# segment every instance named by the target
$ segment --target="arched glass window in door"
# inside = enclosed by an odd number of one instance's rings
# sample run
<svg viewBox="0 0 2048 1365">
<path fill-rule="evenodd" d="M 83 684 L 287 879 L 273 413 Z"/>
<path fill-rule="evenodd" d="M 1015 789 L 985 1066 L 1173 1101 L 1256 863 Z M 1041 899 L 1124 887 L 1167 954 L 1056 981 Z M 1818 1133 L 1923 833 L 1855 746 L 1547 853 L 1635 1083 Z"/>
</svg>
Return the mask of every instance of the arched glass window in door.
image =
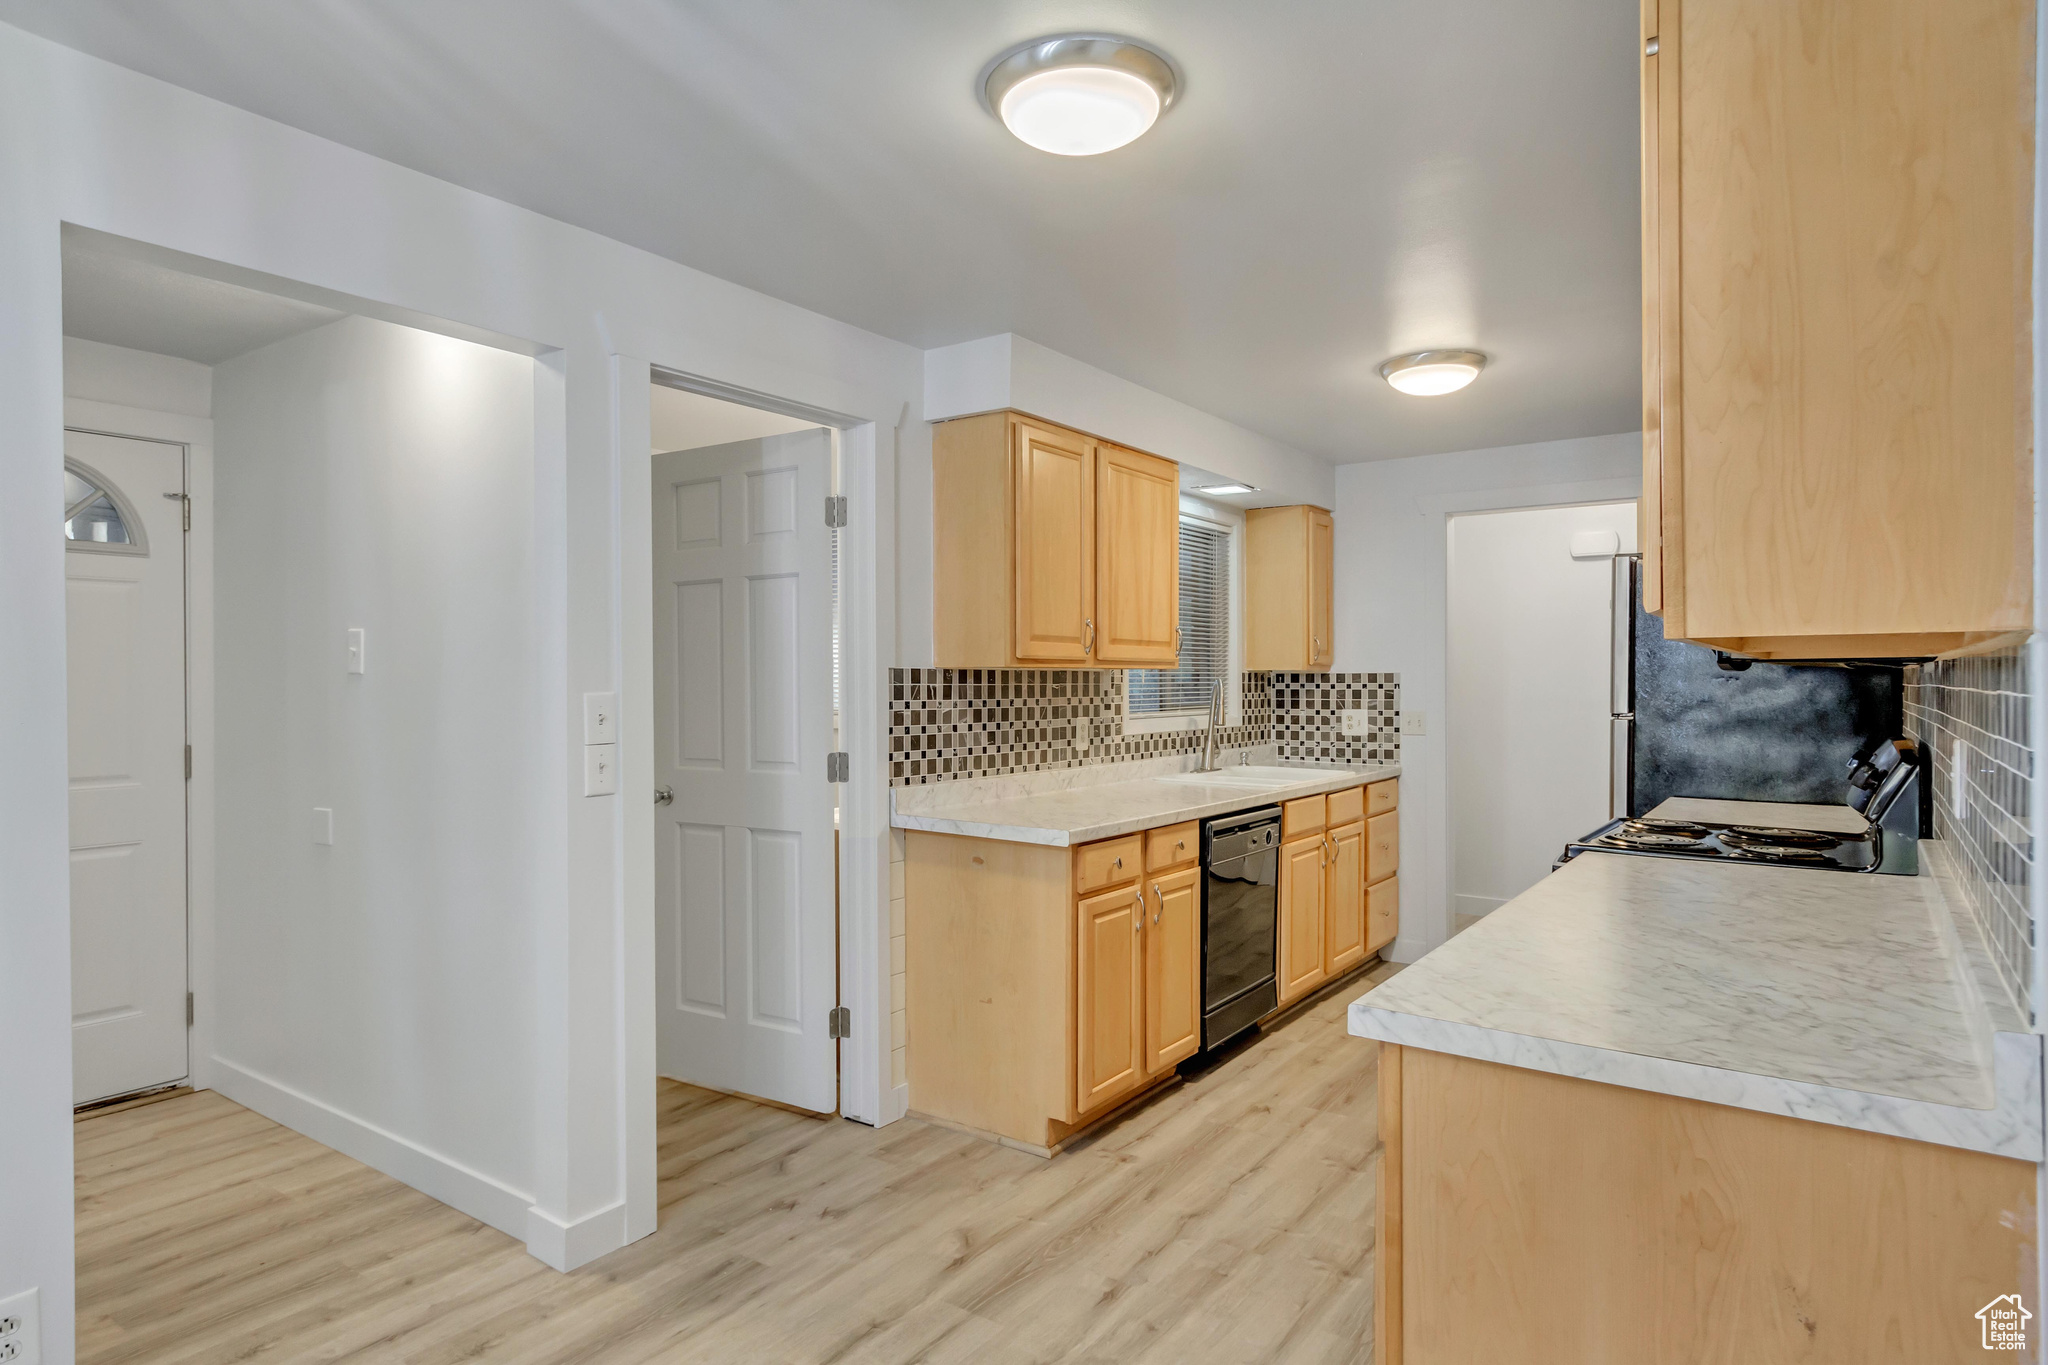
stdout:
<svg viewBox="0 0 2048 1365">
<path fill-rule="evenodd" d="M 66 459 L 64 475 L 64 526 L 67 548 L 115 553 L 148 554 L 146 535 L 129 502 L 112 483 L 85 464 Z"/>
</svg>

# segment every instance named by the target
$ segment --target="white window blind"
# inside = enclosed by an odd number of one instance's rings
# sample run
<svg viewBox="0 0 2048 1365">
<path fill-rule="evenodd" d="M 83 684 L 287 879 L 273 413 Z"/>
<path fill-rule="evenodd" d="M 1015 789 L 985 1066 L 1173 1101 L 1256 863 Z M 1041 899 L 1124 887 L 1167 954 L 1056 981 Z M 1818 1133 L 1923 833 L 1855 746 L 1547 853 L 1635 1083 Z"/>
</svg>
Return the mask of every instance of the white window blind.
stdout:
<svg viewBox="0 0 2048 1365">
<path fill-rule="evenodd" d="M 1230 598 L 1230 529 L 1193 518 L 1182 518 L 1179 529 L 1179 623 L 1181 634 L 1180 668 L 1172 670 L 1130 670 L 1127 675 L 1129 712 L 1143 714 L 1193 709 L 1207 710 L 1215 681 L 1224 679 L 1228 698 Z"/>
</svg>

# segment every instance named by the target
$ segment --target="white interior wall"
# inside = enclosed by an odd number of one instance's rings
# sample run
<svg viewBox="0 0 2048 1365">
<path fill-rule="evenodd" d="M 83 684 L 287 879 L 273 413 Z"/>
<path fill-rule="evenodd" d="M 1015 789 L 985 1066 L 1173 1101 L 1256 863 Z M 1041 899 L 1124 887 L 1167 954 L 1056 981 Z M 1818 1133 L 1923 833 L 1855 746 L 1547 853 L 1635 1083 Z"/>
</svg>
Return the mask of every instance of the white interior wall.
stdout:
<svg viewBox="0 0 2048 1365">
<path fill-rule="evenodd" d="M 533 589 L 526 604 L 538 622 L 532 678 L 547 726 L 534 773 L 500 799 L 534 809 L 533 894 L 541 919 L 533 1000 L 535 1037 L 523 1067 L 532 1087 L 530 1248 L 555 1266 L 579 1265 L 653 1226 L 652 1036 L 643 1069 L 632 1058 L 633 932 L 621 804 L 580 795 L 581 693 L 620 688 L 620 440 L 647 451 L 646 363 L 877 423 L 884 436 L 921 407 L 922 355 L 915 349 L 97 60 L 0 24 L 0 404 L 16 437 L 0 447 L 0 633 L 0 867 L 0 1089 L 13 1104 L 0 1139 L 0 1293 L 40 1288 L 49 1361 L 72 1359 L 72 1243 L 62 545 L 43 520 L 61 499 L 63 376 L 60 227 L 67 222 L 220 264 L 221 277 L 370 313 L 401 313 L 522 342 L 535 355 Z M 871 557 L 848 580 L 878 600 L 854 605 L 853 620 L 880 631 L 883 657 L 894 652 L 893 443 L 879 454 L 855 440 L 854 508 L 870 528 L 848 538 L 852 552 Z M 888 902 L 881 738 L 874 738 L 873 785 L 844 832 L 850 901 Z M 887 1009 L 857 1010 L 853 1042 L 886 1056 Z M 443 1177 L 461 1175 L 419 1132 L 398 1135 Z M 912 421 L 902 442 L 910 454 L 929 442 Z"/>
<path fill-rule="evenodd" d="M 1336 671 L 1396 671 L 1402 676 L 1402 929 L 1388 956 L 1410 962 L 1448 938 L 1451 926 L 1446 759 L 1444 731 L 1447 630 L 1446 537 L 1452 513 L 1638 498 L 1641 490 L 1641 442 L 1638 433 L 1614 435 L 1339 466 L 1335 478 Z M 1412 728 L 1419 711 L 1427 730 L 1417 735 Z"/>
<path fill-rule="evenodd" d="M 198 362 L 67 336 L 63 340 L 64 394 L 69 397 L 204 419 L 211 415 L 211 368 Z"/>
<path fill-rule="evenodd" d="M 217 826 L 212 1084 L 230 1097 L 389 1171 L 503 1230 L 523 1237 L 533 1198 L 538 901 L 536 764 L 545 731 L 535 614 L 534 360 L 369 318 L 349 318 L 227 361 L 216 369 Z M 346 632 L 366 631 L 365 672 L 346 672 Z M 314 808 L 332 810 L 333 845 L 314 842 Z"/>
<path fill-rule="evenodd" d="M 1575 532 L 1609 532 L 1624 555 L 1637 549 L 1636 503 L 1624 502 L 1454 515 L 1448 522 L 1446 707 L 1444 715 L 1455 914 L 1478 916 L 1527 889 L 1549 873 L 1564 844 L 1605 822 L 1610 808 L 1612 557 L 1574 559 L 1569 551 Z"/>
</svg>

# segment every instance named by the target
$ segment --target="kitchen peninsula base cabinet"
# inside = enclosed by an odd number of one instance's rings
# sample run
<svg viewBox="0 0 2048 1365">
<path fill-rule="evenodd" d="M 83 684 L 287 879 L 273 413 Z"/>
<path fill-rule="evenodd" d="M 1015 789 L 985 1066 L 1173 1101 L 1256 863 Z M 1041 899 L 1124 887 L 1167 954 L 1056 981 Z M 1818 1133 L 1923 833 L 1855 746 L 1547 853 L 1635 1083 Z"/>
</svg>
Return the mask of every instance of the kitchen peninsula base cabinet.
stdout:
<svg viewBox="0 0 2048 1365">
<path fill-rule="evenodd" d="M 1189 822 L 1070 848 L 913 831 L 905 837 L 906 1022 L 911 1055 L 911 1110 L 922 1116 L 989 1135 L 1026 1150 L 1049 1156 L 1071 1135 L 1167 1079 L 1199 1046 L 1201 996 L 1198 825 Z"/>
<path fill-rule="evenodd" d="M 1702 1362 L 1928 1365 L 1985 1359 L 1977 1312 L 2004 1294 L 2035 1295 L 2035 1166 L 2018 1160 L 1381 1043 L 1378 1086 L 1383 1151 L 1379 1190 L 1375 1334 L 1378 1365 L 1454 1365 L 1511 1360 L 1520 1365 L 1655 1365 Z"/>
</svg>

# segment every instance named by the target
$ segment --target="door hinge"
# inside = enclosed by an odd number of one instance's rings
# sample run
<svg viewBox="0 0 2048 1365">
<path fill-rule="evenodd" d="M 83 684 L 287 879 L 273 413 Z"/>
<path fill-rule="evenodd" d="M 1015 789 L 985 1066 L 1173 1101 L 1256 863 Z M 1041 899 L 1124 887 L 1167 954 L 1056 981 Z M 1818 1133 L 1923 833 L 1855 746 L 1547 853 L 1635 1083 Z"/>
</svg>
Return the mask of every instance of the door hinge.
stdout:
<svg viewBox="0 0 2048 1365">
<path fill-rule="evenodd" d="M 193 747 L 188 743 L 184 748 L 184 779 L 190 781 L 193 774 Z"/>
<path fill-rule="evenodd" d="M 840 1006 L 832 1009 L 828 1015 L 828 1036 L 833 1039 L 842 1039 L 851 1037 L 851 1013 L 848 1007 Z"/>
<path fill-rule="evenodd" d="M 181 505 L 181 511 L 182 529 L 188 533 L 191 529 L 191 500 L 188 494 L 180 492 L 173 492 L 162 495 L 167 499 L 179 501 Z"/>
<path fill-rule="evenodd" d="M 196 1015 L 195 997 L 193 992 L 188 991 L 186 1001 L 186 1020 L 188 1028 L 194 1026 Z"/>
<path fill-rule="evenodd" d="M 832 495 L 825 498 L 825 524 L 827 528 L 834 529 L 845 528 L 848 524 L 848 501 L 845 495 Z"/>
<path fill-rule="evenodd" d="M 827 753 L 827 783 L 845 783 L 849 781 L 850 757 L 846 751 Z"/>
</svg>

